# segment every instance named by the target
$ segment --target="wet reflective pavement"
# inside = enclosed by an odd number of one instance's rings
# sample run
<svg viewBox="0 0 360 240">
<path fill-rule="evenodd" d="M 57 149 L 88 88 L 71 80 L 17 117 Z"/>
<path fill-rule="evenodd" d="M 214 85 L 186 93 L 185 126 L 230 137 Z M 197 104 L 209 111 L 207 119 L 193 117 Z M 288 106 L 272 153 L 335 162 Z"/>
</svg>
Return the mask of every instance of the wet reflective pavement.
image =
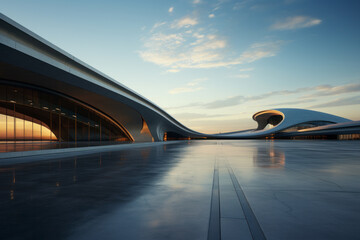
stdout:
<svg viewBox="0 0 360 240">
<path fill-rule="evenodd" d="M 0 223 L 1 239 L 224 239 L 359 239 L 360 207 L 360 141 L 290 141 L 286 140 L 270 141 L 256 140 L 224 141 L 212 140 L 210 141 L 187 141 L 148 147 L 49 160 L 16 165 L 0 166 Z"/>
</svg>

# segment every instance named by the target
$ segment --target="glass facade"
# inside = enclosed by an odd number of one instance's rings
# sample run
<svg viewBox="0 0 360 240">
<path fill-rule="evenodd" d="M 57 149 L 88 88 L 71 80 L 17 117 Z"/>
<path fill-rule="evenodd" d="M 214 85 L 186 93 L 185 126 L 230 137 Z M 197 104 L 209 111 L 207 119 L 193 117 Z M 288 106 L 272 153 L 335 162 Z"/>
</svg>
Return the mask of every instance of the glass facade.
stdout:
<svg viewBox="0 0 360 240">
<path fill-rule="evenodd" d="M 95 109 L 76 100 L 60 94 L 47 90 L 25 85 L 16 85 L 13 83 L 5 81 L 0 81 L 0 141 L 56 141 L 63 142 L 106 141 L 131 141 L 131 137 L 122 126 L 110 118 Z"/>
</svg>

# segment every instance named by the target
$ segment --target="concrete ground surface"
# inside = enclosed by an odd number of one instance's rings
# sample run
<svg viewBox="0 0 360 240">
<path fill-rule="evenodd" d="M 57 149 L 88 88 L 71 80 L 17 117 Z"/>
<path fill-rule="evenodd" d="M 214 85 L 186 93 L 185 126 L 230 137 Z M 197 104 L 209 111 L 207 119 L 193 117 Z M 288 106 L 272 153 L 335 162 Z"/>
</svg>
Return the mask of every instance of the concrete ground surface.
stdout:
<svg viewBox="0 0 360 240">
<path fill-rule="evenodd" d="M 313 140 L 305 141 L 277 140 L 273 141 L 259 140 L 201 140 L 149 145 L 142 147 L 70 157 L 59 156 L 55 159 L 36 161 L 37 156 L 33 156 L 33 162 L 0 166 L 0 225 L 1 239 L 167 239 L 226 239 L 360 239 L 360 141 L 329 141 Z"/>
</svg>

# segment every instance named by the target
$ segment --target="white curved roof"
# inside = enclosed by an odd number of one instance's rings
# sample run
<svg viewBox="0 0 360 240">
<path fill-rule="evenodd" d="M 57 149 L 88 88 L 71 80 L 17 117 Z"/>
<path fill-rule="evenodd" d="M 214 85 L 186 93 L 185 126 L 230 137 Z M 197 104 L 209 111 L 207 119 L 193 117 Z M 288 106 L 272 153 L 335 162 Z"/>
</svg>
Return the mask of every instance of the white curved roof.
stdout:
<svg viewBox="0 0 360 240">
<path fill-rule="evenodd" d="M 258 112 L 253 115 L 253 119 L 258 122 L 259 126 L 263 126 L 257 130 L 252 130 L 244 132 L 238 132 L 226 134 L 219 134 L 218 136 L 237 138 L 256 138 L 268 136 L 284 130 L 302 123 L 322 121 L 332 123 L 340 123 L 351 122 L 351 120 L 333 115 L 321 112 L 310 110 L 290 108 L 281 108 L 277 109 L 266 110 Z M 282 120 L 278 124 L 273 127 L 269 129 L 265 129 L 265 127 L 268 123 L 269 118 L 273 116 L 281 116 Z"/>
</svg>

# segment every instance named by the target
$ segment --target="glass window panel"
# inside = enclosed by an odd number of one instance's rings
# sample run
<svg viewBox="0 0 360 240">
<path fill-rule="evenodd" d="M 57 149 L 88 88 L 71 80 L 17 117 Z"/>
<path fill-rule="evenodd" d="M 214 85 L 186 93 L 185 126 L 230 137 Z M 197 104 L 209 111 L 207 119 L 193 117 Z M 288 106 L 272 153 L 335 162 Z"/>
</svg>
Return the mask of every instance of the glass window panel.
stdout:
<svg viewBox="0 0 360 240">
<path fill-rule="evenodd" d="M 15 96 L 16 88 L 12 87 L 7 87 L 6 94 L 7 92 L 7 101 L 10 102 L 15 103 L 16 101 L 14 100 L 16 100 Z"/>
<path fill-rule="evenodd" d="M 32 104 L 33 102 L 32 106 L 36 108 L 40 108 L 40 105 L 39 92 L 34 90 L 32 92 Z"/>
<path fill-rule="evenodd" d="M 75 141 L 76 137 L 75 126 L 75 120 L 73 119 L 68 118 L 68 141 Z"/>
<path fill-rule="evenodd" d="M 81 122 L 77 121 L 77 141 L 88 141 L 89 135 L 89 128 L 88 124 L 85 124 Z"/>
<path fill-rule="evenodd" d="M 0 115 L 0 141 L 5 141 L 6 139 L 6 115 L 2 113 Z"/>
<path fill-rule="evenodd" d="M 110 132 L 108 128 L 108 122 L 106 120 L 102 120 L 101 123 L 101 140 L 104 141 L 109 141 L 110 139 Z"/>
<path fill-rule="evenodd" d="M 2 102 L 0 102 L 0 114 L 6 115 L 6 104 Z"/>
<path fill-rule="evenodd" d="M 62 115 L 61 118 L 61 140 L 67 142 L 65 141 L 70 141 L 69 138 L 69 119 L 66 117 Z"/>
<path fill-rule="evenodd" d="M 9 110 L 7 110 L 7 128 L 6 130 L 7 140 L 14 140 L 15 132 L 15 130 L 14 117 L 10 116 L 13 115 L 13 111 Z"/>
<path fill-rule="evenodd" d="M 24 140 L 24 124 L 23 115 L 17 113 L 16 116 L 15 120 L 16 136 L 16 140 L 20 140 L 18 141 Z"/>
<path fill-rule="evenodd" d="M 63 114 L 63 115 L 68 117 L 69 118 L 75 119 L 76 115 L 75 114 L 75 105 L 67 100 L 68 99 L 62 99 L 61 104 L 61 111 Z"/>
<path fill-rule="evenodd" d="M 79 105 L 78 107 L 77 105 L 77 119 L 78 123 L 79 121 L 83 123 L 84 124 L 88 124 L 89 122 L 89 113 L 88 109 L 84 108 L 84 107 Z"/>
<path fill-rule="evenodd" d="M 7 87 L 5 86 L 0 86 L 0 101 L 6 101 L 6 95 L 7 97 L 6 91 Z"/>
<path fill-rule="evenodd" d="M 55 112 L 56 110 L 55 100 L 55 96 L 48 94 L 47 93 L 47 97 L 49 109 L 47 109 L 51 112 Z"/>
<path fill-rule="evenodd" d="M 41 125 L 35 122 L 33 122 L 33 141 L 40 141 L 41 139 Z"/>
<path fill-rule="evenodd" d="M 39 95 L 40 107 L 45 110 L 49 110 L 50 106 L 49 107 L 49 102 L 48 95 L 46 93 L 40 92 L 39 91 Z"/>
<path fill-rule="evenodd" d="M 24 139 L 27 140 L 32 140 L 33 128 L 33 122 L 28 120 L 25 120 L 25 132 Z"/>
<path fill-rule="evenodd" d="M 100 120 L 97 114 L 93 111 L 89 111 L 89 115 L 90 129 L 90 140 L 93 141 L 100 141 Z"/>
<path fill-rule="evenodd" d="M 25 88 L 23 91 L 24 99 L 24 104 L 30 106 L 34 105 L 33 104 L 33 100 L 32 91 L 33 90 Z"/>
<path fill-rule="evenodd" d="M 17 104 L 24 104 L 23 97 L 23 88 L 19 87 L 16 87 L 14 90 L 14 94 L 15 100 Z"/>
<path fill-rule="evenodd" d="M 51 122 L 51 129 L 54 136 L 53 135 L 53 139 L 54 137 L 58 138 L 60 135 L 59 136 L 60 131 L 59 114 L 55 113 L 52 113 Z"/>
<path fill-rule="evenodd" d="M 44 124 L 42 124 L 41 127 L 41 135 L 42 135 L 41 139 L 44 141 L 48 141 L 52 139 L 52 135 L 50 130 L 49 130 L 48 126 L 47 126 Z"/>
</svg>

